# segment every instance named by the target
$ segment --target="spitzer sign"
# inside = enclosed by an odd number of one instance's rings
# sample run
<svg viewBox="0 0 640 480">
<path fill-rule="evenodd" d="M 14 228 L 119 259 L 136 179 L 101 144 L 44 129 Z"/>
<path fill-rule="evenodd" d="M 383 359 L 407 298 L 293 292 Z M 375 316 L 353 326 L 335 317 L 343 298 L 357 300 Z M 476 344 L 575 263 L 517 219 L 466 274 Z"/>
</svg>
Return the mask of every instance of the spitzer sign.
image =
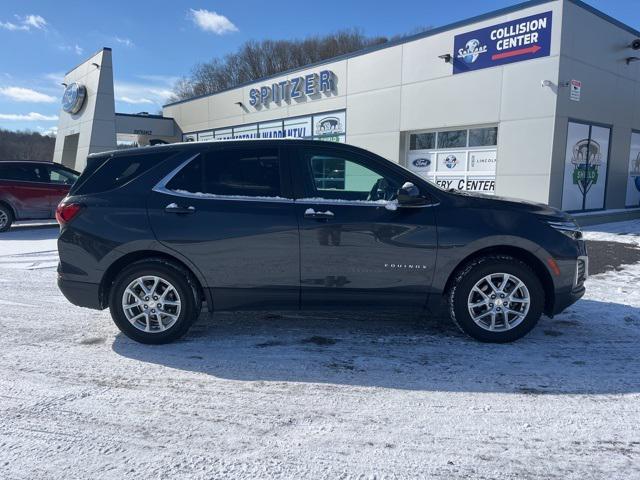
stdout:
<svg viewBox="0 0 640 480">
<path fill-rule="evenodd" d="M 552 12 L 549 11 L 454 36 L 453 74 L 457 74 L 546 56 L 550 55 Z"/>
</svg>

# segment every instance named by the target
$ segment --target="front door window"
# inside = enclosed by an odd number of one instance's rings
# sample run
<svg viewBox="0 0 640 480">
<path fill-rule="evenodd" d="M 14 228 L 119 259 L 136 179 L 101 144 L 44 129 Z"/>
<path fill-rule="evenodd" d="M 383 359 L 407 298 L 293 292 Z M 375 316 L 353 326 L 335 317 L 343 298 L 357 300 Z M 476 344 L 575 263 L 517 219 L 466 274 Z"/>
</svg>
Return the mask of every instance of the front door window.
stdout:
<svg viewBox="0 0 640 480">
<path fill-rule="evenodd" d="M 312 178 L 308 185 L 305 193 L 308 198 L 318 198 L 326 200 L 356 201 L 363 202 L 382 202 L 394 200 L 401 183 L 397 178 L 371 165 L 364 166 L 362 159 L 348 158 L 328 152 L 310 152 L 304 155 L 304 160 Z"/>
</svg>

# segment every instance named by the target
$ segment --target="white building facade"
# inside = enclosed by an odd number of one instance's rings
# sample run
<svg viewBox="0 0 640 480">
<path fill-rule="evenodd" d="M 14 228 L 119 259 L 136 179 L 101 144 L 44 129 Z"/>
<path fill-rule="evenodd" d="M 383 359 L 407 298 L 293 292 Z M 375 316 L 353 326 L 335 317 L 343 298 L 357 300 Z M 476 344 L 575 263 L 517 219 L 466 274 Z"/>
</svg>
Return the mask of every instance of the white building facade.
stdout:
<svg viewBox="0 0 640 480">
<path fill-rule="evenodd" d="M 393 42 L 210 95 L 165 105 L 162 114 L 176 125 L 176 138 L 185 141 L 211 141 L 235 138 L 316 138 L 361 146 L 403 166 L 442 186 L 546 203 L 573 212 L 626 209 L 631 215 L 640 204 L 640 60 L 640 32 L 609 17 L 578 0 L 534 0 Z"/>
</svg>

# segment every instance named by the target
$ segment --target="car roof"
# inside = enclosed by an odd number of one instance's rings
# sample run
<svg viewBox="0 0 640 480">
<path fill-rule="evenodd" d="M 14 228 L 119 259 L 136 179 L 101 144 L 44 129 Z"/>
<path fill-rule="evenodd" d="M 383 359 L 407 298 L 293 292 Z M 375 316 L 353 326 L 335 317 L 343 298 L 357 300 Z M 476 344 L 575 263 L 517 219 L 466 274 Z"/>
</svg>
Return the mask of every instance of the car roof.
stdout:
<svg viewBox="0 0 640 480">
<path fill-rule="evenodd" d="M 250 144 L 253 146 L 275 146 L 294 145 L 336 147 L 354 150 L 363 151 L 361 148 L 343 143 L 319 140 L 314 140 L 294 138 L 284 138 L 282 139 L 243 139 L 221 140 L 194 142 L 179 142 L 167 144 L 114 150 L 90 154 L 88 158 L 94 158 L 106 156 L 118 156 L 135 154 L 167 152 L 175 151 L 175 152 L 199 149 L 205 146 L 237 146 Z"/>
<path fill-rule="evenodd" d="M 7 164 L 36 164 L 49 165 L 53 165 L 54 162 L 50 161 L 46 161 L 26 160 L 0 160 L 0 165 Z"/>
</svg>

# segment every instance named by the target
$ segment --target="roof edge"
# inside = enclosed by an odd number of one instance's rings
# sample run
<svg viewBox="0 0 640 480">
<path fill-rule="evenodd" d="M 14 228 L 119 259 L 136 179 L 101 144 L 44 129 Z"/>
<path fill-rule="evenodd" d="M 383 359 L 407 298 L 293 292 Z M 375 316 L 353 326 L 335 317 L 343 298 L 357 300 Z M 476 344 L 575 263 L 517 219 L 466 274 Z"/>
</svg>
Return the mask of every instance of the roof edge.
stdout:
<svg viewBox="0 0 640 480">
<path fill-rule="evenodd" d="M 247 82 L 212 93 L 199 95 L 186 99 L 164 104 L 163 108 L 172 106 L 224 93 L 235 89 L 242 88 L 295 72 L 336 62 L 356 57 L 384 49 L 393 47 L 439 34 L 450 30 L 486 20 L 495 17 L 508 14 L 520 10 L 553 2 L 558 0 L 528 0 L 514 5 L 482 14 L 463 20 L 455 22 L 423 32 L 405 37 L 382 44 L 369 47 L 353 52 L 281 72 Z M 569 2 L 628 32 L 640 37 L 640 31 L 610 16 L 581 0 L 566 0 Z"/>
<path fill-rule="evenodd" d="M 158 119 L 169 120 L 173 120 L 173 117 L 166 117 L 162 115 L 154 114 L 138 114 L 124 113 L 120 113 L 116 112 L 115 115 L 118 116 L 132 117 L 143 118 Z"/>
<path fill-rule="evenodd" d="M 466 19 L 458 21 L 422 32 L 397 39 L 383 44 L 371 46 L 357 51 L 341 55 L 291 69 L 271 75 L 263 77 L 212 93 L 195 96 L 188 99 L 181 100 L 163 105 L 163 108 L 223 93 L 235 89 L 245 87 L 252 84 L 262 82 L 298 71 L 352 58 L 388 48 L 393 47 L 439 34 L 453 29 L 458 28 L 495 17 L 508 14 L 520 10 L 556 1 L 558 0 L 528 0 L 523 2 L 507 7 L 482 14 Z"/>
<path fill-rule="evenodd" d="M 99 49 L 86 58 L 81 62 L 76 65 L 65 73 L 65 77 L 69 74 L 87 61 L 94 56 L 104 51 L 112 51 L 112 47 L 104 47 L 100 49 Z"/>
</svg>

